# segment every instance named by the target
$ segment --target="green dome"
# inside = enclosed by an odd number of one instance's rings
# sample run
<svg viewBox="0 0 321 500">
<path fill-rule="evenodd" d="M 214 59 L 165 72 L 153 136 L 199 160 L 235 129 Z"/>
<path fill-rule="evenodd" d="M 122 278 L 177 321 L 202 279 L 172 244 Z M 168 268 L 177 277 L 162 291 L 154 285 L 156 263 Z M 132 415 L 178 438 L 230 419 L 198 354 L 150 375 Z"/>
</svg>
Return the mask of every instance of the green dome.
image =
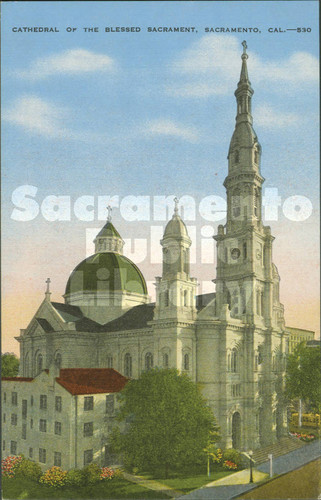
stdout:
<svg viewBox="0 0 321 500">
<path fill-rule="evenodd" d="M 120 234 L 118 232 L 115 228 L 113 224 L 109 221 L 107 221 L 107 223 L 105 225 L 98 234 L 96 238 L 103 237 L 114 237 L 121 238 Z"/>
<path fill-rule="evenodd" d="M 65 294 L 68 295 L 74 293 L 83 291 L 94 292 L 100 291 L 105 292 L 123 291 L 145 295 L 147 291 L 146 283 L 144 278 L 138 267 L 125 256 L 112 252 L 97 253 L 82 261 L 73 271 L 67 283 Z"/>
</svg>

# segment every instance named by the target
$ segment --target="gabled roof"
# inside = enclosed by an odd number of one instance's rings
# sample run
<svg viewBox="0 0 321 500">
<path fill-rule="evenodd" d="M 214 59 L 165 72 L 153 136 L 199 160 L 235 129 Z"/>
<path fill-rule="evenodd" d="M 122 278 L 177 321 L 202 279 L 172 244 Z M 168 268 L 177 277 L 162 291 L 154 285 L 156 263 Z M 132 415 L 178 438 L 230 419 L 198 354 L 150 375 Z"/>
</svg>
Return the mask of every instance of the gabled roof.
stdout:
<svg viewBox="0 0 321 500">
<path fill-rule="evenodd" d="M 30 382 L 34 380 L 33 378 L 25 377 L 1 377 L 1 380 L 4 381 L 24 382 Z"/>
<path fill-rule="evenodd" d="M 57 382 L 73 395 L 78 395 L 102 393 L 113 393 L 121 391 L 125 386 L 128 380 L 128 379 L 112 368 L 69 368 L 60 370 L 60 376 L 56 378 Z"/>
<path fill-rule="evenodd" d="M 65 321 L 68 322 L 73 322 L 78 320 L 78 319 L 83 317 L 83 314 L 78 306 L 71 305 L 63 303 L 51 302 L 51 304 Z"/>
<path fill-rule="evenodd" d="M 50 323 L 49 323 L 47 319 L 41 318 L 35 318 L 36 320 L 40 325 L 46 333 L 53 332 L 54 330 L 54 329 Z"/>
<path fill-rule="evenodd" d="M 143 304 L 134 307 L 121 316 L 103 325 L 97 323 L 87 318 L 83 318 L 75 323 L 76 329 L 78 331 L 107 332 L 136 329 L 145 328 L 148 326 L 148 322 L 152 320 L 153 318 L 155 303 L 150 304 Z"/>
<path fill-rule="evenodd" d="M 209 293 L 201 295 L 196 296 L 196 307 L 198 312 L 199 312 L 203 309 L 215 298 L 216 294 L 215 292 L 213 293 Z"/>
</svg>

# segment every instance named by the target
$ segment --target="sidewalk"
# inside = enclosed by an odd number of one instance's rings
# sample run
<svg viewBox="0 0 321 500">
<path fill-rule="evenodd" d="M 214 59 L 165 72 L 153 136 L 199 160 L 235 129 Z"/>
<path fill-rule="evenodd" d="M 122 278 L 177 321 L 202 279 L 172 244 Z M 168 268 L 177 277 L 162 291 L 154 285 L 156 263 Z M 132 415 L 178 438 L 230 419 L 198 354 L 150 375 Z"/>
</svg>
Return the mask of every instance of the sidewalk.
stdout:
<svg viewBox="0 0 321 500">
<path fill-rule="evenodd" d="M 181 497 L 184 492 L 175 490 L 166 485 L 165 485 L 153 480 L 146 479 L 140 476 L 134 475 L 124 472 L 123 474 L 123 478 L 131 482 L 139 484 L 145 488 L 149 489 L 163 493 L 168 496 L 174 498 Z"/>
<path fill-rule="evenodd" d="M 255 483 L 249 483 L 249 468 L 211 483 L 200 489 L 193 491 L 183 497 L 192 500 L 196 499 L 223 500 L 229 500 L 240 495 L 245 492 L 257 487 Z M 273 460 L 273 476 L 279 475 L 296 469 L 316 459 L 321 456 L 320 447 L 320 440 L 314 442 Z M 269 470 L 269 462 L 265 462 L 253 470 L 253 477 L 256 482 L 260 481 L 268 476 Z"/>
</svg>

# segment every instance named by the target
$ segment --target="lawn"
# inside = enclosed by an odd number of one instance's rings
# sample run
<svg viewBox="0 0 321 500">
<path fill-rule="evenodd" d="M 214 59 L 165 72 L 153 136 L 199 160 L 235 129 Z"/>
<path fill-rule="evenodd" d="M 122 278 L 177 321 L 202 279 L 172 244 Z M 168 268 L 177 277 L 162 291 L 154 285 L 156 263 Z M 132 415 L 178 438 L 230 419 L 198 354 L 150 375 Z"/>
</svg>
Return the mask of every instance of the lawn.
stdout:
<svg viewBox="0 0 321 500">
<path fill-rule="evenodd" d="M 132 499 L 168 499 L 169 497 L 163 494 L 145 488 L 137 484 L 132 483 L 120 478 L 116 478 L 110 481 L 104 482 L 100 482 L 91 486 L 57 488 L 57 489 L 45 486 L 29 479 L 9 479 L 4 477 L 2 480 L 2 489 L 3 499 L 12 499 L 16 500 L 33 499 L 61 499 L 65 498 L 70 499 L 121 499 L 125 498 Z"/>
<path fill-rule="evenodd" d="M 229 475 L 233 473 L 234 471 L 219 470 L 221 471 L 212 471 L 210 477 L 205 474 L 197 472 L 188 471 L 181 473 L 171 473 L 169 478 L 160 477 L 156 475 L 152 475 L 147 473 L 138 473 L 138 475 L 147 479 L 151 479 L 158 482 L 166 485 L 176 490 L 182 491 L 183 493 L 187 493 L 191 491 L 201 487 L 208 483 Z"/>
<path fill-rule="evenodd" d="M 321 470 L 321 461 L 319 459 L 305 465 L 301 468 L 279 476 L 252 490 L 239 496 L 238 498 L 243 500 L 269 499 L 267 500 L 278 499 L 313 499 L 320 498 L 320 492 Z"/>
</svg>

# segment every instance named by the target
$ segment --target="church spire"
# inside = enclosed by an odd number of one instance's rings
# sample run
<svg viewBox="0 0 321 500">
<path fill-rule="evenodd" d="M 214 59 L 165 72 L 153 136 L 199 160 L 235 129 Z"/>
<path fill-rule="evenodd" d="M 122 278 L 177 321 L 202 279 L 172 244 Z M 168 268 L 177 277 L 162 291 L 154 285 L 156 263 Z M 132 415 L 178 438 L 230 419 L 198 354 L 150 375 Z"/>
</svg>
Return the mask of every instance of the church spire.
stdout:
<svg viewBox="0 0 321 500">
<path fill-rule="evenodd" d="M 251 124 L 253 122 L 251 114 L 251 99 L 254 92 L 251 86 L 248 75 L 247 63 L 248 55 L 246 51 L 247 47 L 246 41 L 242 41 L 243 48 L 243 52 L 241 56 L 242 61 L 242 65 L 240 77 L 237 88 L 235 92 L 237 103 L 237 110 L 236 123 L 247 122 Z"/>
</svg>

